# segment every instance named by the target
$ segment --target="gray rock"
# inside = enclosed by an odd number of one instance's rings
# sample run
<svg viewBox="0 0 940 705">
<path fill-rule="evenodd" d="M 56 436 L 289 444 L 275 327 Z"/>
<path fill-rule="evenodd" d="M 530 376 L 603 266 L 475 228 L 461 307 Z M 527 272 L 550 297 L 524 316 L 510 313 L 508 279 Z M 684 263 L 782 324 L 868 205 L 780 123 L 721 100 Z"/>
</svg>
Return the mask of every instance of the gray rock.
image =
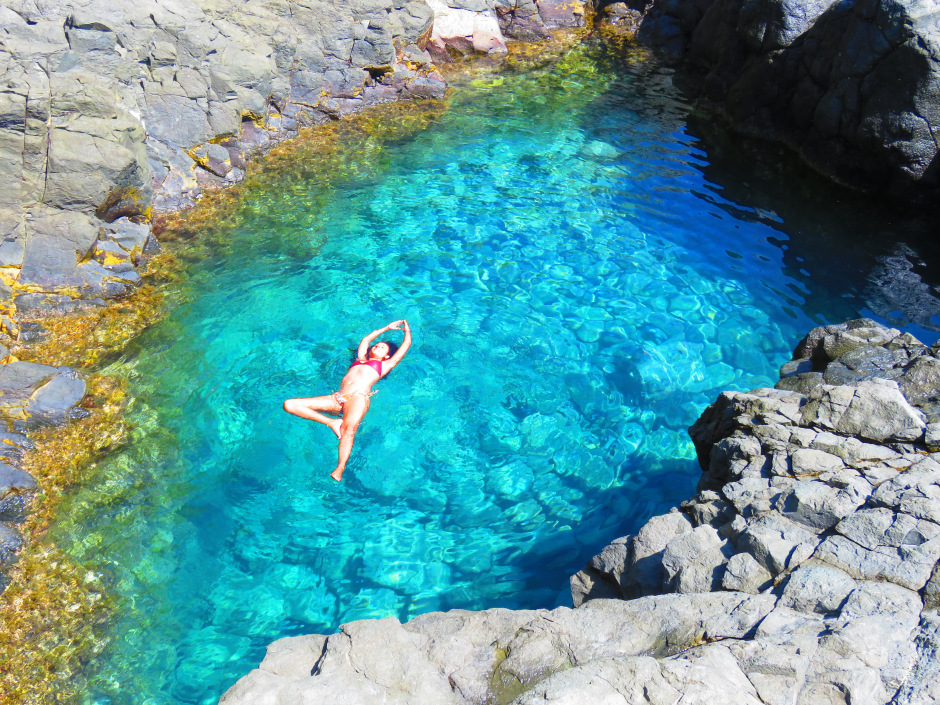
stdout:
<svg viewBox="0 0 940 705">
<path fill-rule="evenodd" d="M 874 379 L 847 386 L 823 386 L 812 393 L 802 411 L 801 423 L 842 434 L 879 442 L 892 441 L 913 441 L 923 437 L 925 430 L 924 416 L 906 401 L 895 382 L 878 379 Z"/>
<path fill-rule="evenodd" d="M 918 546 L 902 547 L 879 546 L 874 549 L 868 549 L 840 535 L 828 537 L 820 544 L 815 556 L 819 560 L 841 569 L 853 578 L 860 580 L 886 580 L 913 590 L 921 590 L 930 578 L 933 567 L 940 557 L 940 538 L 935 538 Z"/>
<path fill-rule="evenodd" d="M 716 528 L 722 527 L 734 518 L 736 511 L 734 505 L 720 498 L 717 492 L 705 491 L 700 493 L 695 499 L 682 503 L 681 508 L 692 520 L 695 527 L 707 524 Z"/>
<path fill-rule="evenodd" d="M 693 531 L 692 522 L 683 514 L 675 512 L 652 518 L 629 543 L 629 563 L 620 577 L 621 591 L 624 596 L 629 598 L 658 593 L 662 589 L 666 576 L 662 562 L 665 549 L 669 542 L 679 535 Z"/>
<path fill-rule="evenodd" d="M 899 335 L 900 331 L 893 329 L 888 329 L 878 325 L 867 327 L 861 327 L 829 334 L 823 337 L 822 342 L 823 350 L 830 360 L 838 360 L 843 356 L 861 347 L 878 346 L 884 346 Z"/>
<path fill-rule="evenodd" d="M 925 437 L 925 442 L 927 449 L 933 452 L 940 451 L 940 423 L 932 423 L 927 425 Z"/>
<path fill-rule="evenodd" d="M 802 359 L 795 359 L 786 363 L 781 367 L 780 374 L 781 378 L 790 377 L 806 373 L 811 373 L 813 369 L 812 361 L 807 358 Z"/>
<path fill-rule="evenodd" d="M 668 543 L 663 553 L 662 564 L 665 574 L 665 586 L 670 592 L 685 593 L 711 592 L 720 589 L 724 572 L 724 567 L 733 552 L 728 541 L 721 538 L 716 529 L 708 525 L 703 525 L 673 539 Z"/>
<path fill-rule="evenodd" d="M 65 421 L 69 416 L 70 411 L 85 394 L 85 383 L 68 367 L 53 367 L 26 362 L 15 362 L 0 366 L 0 416 L 17 430 L 24 430 Z"/>
<path fill-rule="evenodd" d="M 863 509 L 841 521 L 837 527 L 838 532 L 867 549 L 873 550 L 881 546 L 897 548 L 904 546 L 919 546 L 940 534 L 940 526 L 931 522 L 919 520 L 909 514 L 899 513 L 886 508 Z"/>
<path fill-rule="evenodd" d="M 588 566 L 583 570 L 571 577 L 570 583 L 574 607 L 578 607 L 585 601 L 590 599 L 623 598 L 620 588 L 620 578 L 628 563 L 628 542 L 631 537 L 622 537 L 614 541 L 603 549 L 601 553 L 593 557 Z"/>
<path fill-rule="evenodd" d="M 525 611 L 491 610 L 474 613 L 459 611 L 426 614 L 402 626 L 394 619 L 358 621 L 342 626 L 339 634 L 282 640 L 271 647 L 261 666 L 237 682 L 221 699 L 221 705 L 305 702 L 325 702 L 355 705 L 378 702 L 395 702 L 407 705 L 498 701 L 550 683 L 555 674 L 571 671 L 633 656 L 667 657 L 663 669 L 675 686 L 686 681 L 694 688 L 698 682 L 746 685 L 741 676 L 726 672 L 732 661 L 727 653 L 668 659 L 671 655 L 709 639 L 737 639 L 752 631 L 773 607 L 775 597 L 722 593 L 718 595 L 667 595 L 633 600 L 593 600 L 579 610 Z M 702 668 L 690 668 L 699 660 Z"/>
<path fill-rule="evenodd" d="M 871 492 L 871 487 L 865 482 L 863 490 L 854 485 L 847 489 L 841 489 L 819 481 L 798 482 L 780 494 L 775 506 L 785 517 L 817 532 L 831 528 L 845 517 L 851 514 L 866 501 Z"/>
<path fill-rule="evenodd" d="M 917 659 L 911 672 L 901 686 L 892 702 L 902 705 L 921 705 L 940 701 L 940 641 L 940 615 L 935 612 L 924 612 L 914 642 L 917 653 Z"/>
<path fill-rule="evenodd" d="M 6 89 L 0 100 L 0 175 L 9 186 L 0 196 L 0 222 L 4 239 L 0 254 L 1 265 L 22 269 L 7 298 L 13 295 L 18 311 L 72 311 L 79 301 L 97 302 L 128 294 L 140 281 L 132 271 L 141 261 L 131 245 L 130 268 L 119 270 L 106 257 L 107 246 L 92 260 L 90 248 L 102 224 L 125 218 L 148 219 L 152 211 L 192 206 L 203 188 L 235 183 L 244 177 L 244 165 L 230 155 L 261 149 L 294 133 L 302 125 L 319 123 L 371 103 L 419 96 L 441 98 L 446 83 L 430 63 L 401 64 L 396 49 L 427 41 L 434 13 L 424 1 L 361 0 L 313 1 L 300 6 L 227 0 L 206 5 L 159 0 L 143 5 L 87 0 L 77 3 L 52 0 L 37 5 L 15 0 L 0 40 L 5 60 L 0 66 Z M 186 151 L 206 144 L 206 157 L 195 160 Z M 233 141 L 233 150 L 221 147 L 222 137 Z M 491 5 L 479 9 L 492 15 Z"/>
<path fill-rule="evenodd" d="M 840 570 L 822 565 L 808 565 L 804 564 L 791 574 L 781 596 L 781 604 L 801 612 L 829 613 L 838 611 L 850 594 L 856 587 L 856 581 Z"/>
<path fill-rule="evenodd" d="M 739 553 L 732 556 L 728 562 L 722 580 L 722 587 L 726 590 L 755 594 L 762 592 L 772 584 L 774 576 L 748 553 Z"/>
<path fill-rule="evenodd" d="M 27 473 L 0 461 L 0 521 L 15 523 L 19 523 L 25 520 L 32 499 L 37 489 L 37 485 L 35 479 Z"/>
<path fill-rule="evenodd" d="M 749 515 L 755 512 L 766 511 L 771 508 L 772 501 L 777 499 L 784 490 L 780 487 L 773 485 L 770 479 L 755 477 L 745 477 L 739 481 L 727 483 L 722 489 L 722 493 L 731 502 L 738 513 Z"/>
<path fill-rule="evenodd" d="M 924 589 L 924 604 L 925 608 L 935 610 L 940 608 L 940 562 L 934 568 L 934 569 Z"/>
<path fill-rule="evenodd" d="M 879 486 L 872 495 L 872 502 L 877 505 L 892 508 L 922 519 L 940 523 L 940 464 L 929 457 L 919 463 L 910 467 L 908 471 L 898 475 Z"/>
<path fill-rule="evenodd" d="M 15 562 L 17 552 L 23 547 L 23 540 L 19 533 L 12 528 L 0 522 L 0 567 L 8 566 Z"/>
<path fill-rule="evenodd" d="M 916 358 L 907 366 L 897 380 L 904 395 L 910 403 L 916 406 L 926 405 L 940 401 L 940 360 L 934 357 L 925 355 Z"/>
<path fill-rule="evenodd" d="M 577 667 L 553 674 L 513 701 L 514 705 L 531 705 L 548 702 L 564 705 L 580 705 L 588 702 L 647 703 L 653 704 L 682 701 L 734 705 L 760 705 L 762 701 L 728 649 L 721 645 L 713 645 L 671 658 L 658 661 L 649 657 L 614 659 Z"/>
<path fill-rule="evenodd" d="M 754 559 L 774 576 L 786 570 L 791 570 L 811 556 L 819 543 L 819 538 L 800 526 L 778 515 L 771 514 L 759 518 L 750 523 L 737 539 L 738 548 L 751 554 Z"/>
<path fill-rule="evenodd" d="M 34 445 L 25 434 L 5 432 L 0 431 L 0 458 L 7 463 L 16 466 L 22 461 L 24 452 L 34 447 Z"/>
<path fill-rule="evenodd" d="M 779 389 L 791 391 L 798 393 L 807 395 L 825 383 L 824 374 L 817 372 L 808 372 L 789 376 L 779 381 L 775 386 Z"/>
<path fill-rule="evenodd" d="M 939 184 L 932 168 L 938 147 L 931 137 L 940 118 L 937 49 L 940 33 L 932 4 L 918 0 L 888 0 L 878 3 L 837 4 L 826 1 L 784 0 L 751 3 L 744 0 L 699 0 L 693 3 L 656 0 L 640 27 L 639 38 L 662 49 L 679 67 L 677 83 L 745 132 L 760 133 L 794 146 L 800 155 L 817 169 L 853 186 L 894 195 L 900 199 L 929 201 Z M 824 331 L 819 339 L 847 328 Z M 796 358 L 811 358 L 804 348 Z"/>
</svg>

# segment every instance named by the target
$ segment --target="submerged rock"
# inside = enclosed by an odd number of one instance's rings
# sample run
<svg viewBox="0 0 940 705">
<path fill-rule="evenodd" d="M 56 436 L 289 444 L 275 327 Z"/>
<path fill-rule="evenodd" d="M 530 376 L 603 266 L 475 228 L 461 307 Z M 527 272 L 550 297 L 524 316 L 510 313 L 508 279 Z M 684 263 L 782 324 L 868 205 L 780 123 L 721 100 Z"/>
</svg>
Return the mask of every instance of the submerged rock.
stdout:
<svg viewBox="0 0 940 705">
<path fill-rule="evenodd" d="M 682 701 L 715 703 L 932 702 L 937 696 L 937 608 L 940 580 L 940 466 L 925 445 L 919 400 L 905 397 L 900 380 L 917 360 L 932 365 L 938 351 L 870 321 L 854 321 L 840 327 L 814 329 L 800 345 L 783 374 L 810 363 L 822 372 L 852 356 L 879 359 L 878 374 L 844 385 L 808 384 L 805 392 L 764 388 L 747 393 L 722 393 L 690 430 L 704 471 L 698 495 L 670 513 L 654 517 L 634 535 L 615 539 L 570 581 L 575 609 L 430 613 L 402 625 L 395 620 L 370 620 L 343 625 L 338 635 L 288 638 L 272 644 L 262 665 L 231 688 L 220 703 L 367 703 L 387 699 L 402 703 L 583 703 L 591 700 L 642 703 Z M 837 340 L 826 337 L 866 329 Z"/>
</svg>

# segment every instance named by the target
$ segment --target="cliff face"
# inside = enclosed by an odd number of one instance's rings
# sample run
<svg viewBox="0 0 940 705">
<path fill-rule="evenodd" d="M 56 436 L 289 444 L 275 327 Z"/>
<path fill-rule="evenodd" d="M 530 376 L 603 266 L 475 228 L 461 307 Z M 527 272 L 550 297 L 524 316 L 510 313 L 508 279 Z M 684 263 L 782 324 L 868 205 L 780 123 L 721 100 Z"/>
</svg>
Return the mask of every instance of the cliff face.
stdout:
<svg viewBox="0 0 940 705">
<path fill-rule="evenodd" d="M 667 514 L 654 517 L 635 535 L 616 539 L 571 580 L 575 609 L 431 613 L 402 625 L 392 618 L 344 624 L 337 635 L 289 638 L 273 643 L 260 667 L 239 681 L 221 700 L 222 705 L 371 702 L 480 704 L 705 702 L 710 703 L 927 703 L 940 698 L 936 651 L 940 646 L 940 461 L 940 350 L 866 319 L 813 330 L 799 346 L 776 389 L 722 394 L 690 430 L 704 471 L 698 495 Z"/>
<path fill-rule="evenodd" d="M 906 201 L 932 204 L 940 191 L 937 157 L 940 122 L 940 11 L 931 0 L 654 0 L 639 28 L 638 38 L 662 49 L 680 68 L 679 82 L 690 94 L 724 114 L 734 128 L 787 142 L 818 170 L 853 187 L 890 194 Z"/>
<path fill-rule="evenodd" d="M 430 67 L 430 58 L 413 44 L 430 32 L 433 13 L 423 2 L 265 2 L 145 0 L 141 2 L 11 0 L 0 9 L 0 117 L 0 174 L 8 185 L 0 194 L 2 296 L 22 312 L 48 306 L 65 309 L 76 300 L 122 296 L 140 280 L 134 266 L 153 243 L 145 223 L 153 210 L 186 207 L 204 186 L 236 181 L 243 176 L 245 154 L 304 125 L 337 116 L 367 104 L 407 97 L 441 96 L 445 83 Z"/>
</svg>

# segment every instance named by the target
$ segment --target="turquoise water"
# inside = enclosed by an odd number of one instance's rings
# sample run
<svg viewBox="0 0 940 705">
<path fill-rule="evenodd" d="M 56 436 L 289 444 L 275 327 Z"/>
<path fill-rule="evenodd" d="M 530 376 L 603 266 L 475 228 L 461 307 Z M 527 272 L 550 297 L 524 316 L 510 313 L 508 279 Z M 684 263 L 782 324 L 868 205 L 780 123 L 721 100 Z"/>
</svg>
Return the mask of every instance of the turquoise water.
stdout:
<svg viewBox="0 0 940 705">
<path fill-rule="evenodd" d="M 215 255 L 195 264 L 189 298 L 105 371 L 131 379 L 134 442 L 97 465 L 88 484 L 68 499 L 52 535 L 62 548 L 108 579 L 121 604 L 107 652 L 89 671 L 88 703 L 211 703 L 263 657 L 265 644 L 278 637 L 331 630 L 347 620 L 393 615 L 404 621 L 426 611 L 454 608 L 549 607 L 569 602 L 567 578 L 604 544 L 693 493 L 698 472 L 686 428 L 721 390 L 771 385 L 797 339 L 821 316 L 842 317 L 864 310 L 857 280 L 817 296 L 809 283 L 820 271 L 793 272 L 780 215 L 726 200 L 704 174 L 709 158 L 687 127 L 687 109 L 672 93 L 667 75 L 648 62 L 625 66 L 583 47 L 560 65 L 461 86 L 443 117 L 412 138 L 384 144 L 376 166 L 345 182 L 277 182 L 240 205 L 244 218 Z M 361 335 L 403 316 L 415 329 L 415 346 L 397 370 L 379 385 L 342 485 L 327 477 L 335 462 L 335 440 L 329 429 L 282 413 L 281 400 L 336 390 Z"/>
</svg>

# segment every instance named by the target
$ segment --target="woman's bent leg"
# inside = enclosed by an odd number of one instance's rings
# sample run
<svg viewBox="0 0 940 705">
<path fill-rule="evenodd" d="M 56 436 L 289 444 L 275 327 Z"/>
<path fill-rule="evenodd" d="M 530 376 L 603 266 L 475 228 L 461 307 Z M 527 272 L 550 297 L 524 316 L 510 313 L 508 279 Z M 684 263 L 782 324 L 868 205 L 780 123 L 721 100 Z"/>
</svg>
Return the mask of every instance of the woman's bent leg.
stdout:
<svg viewBox="0 0 940 705">
<path fill-rule="evenodd" d="M 334 480 L 340 481 L 351 453 L 357 429 L 370 405 L 369 397 L 354 395 L 345 403 L 343 417 L 340 428 L 338 454 L 338 463 L 336 469 L 330 474 Z"/>
<path fill-rule="evenodd" d="M 341 419 L 326 416 L 323 412 L 334 414 L 343 414 L 343 408 L 336 400 L 333 394 L 311 398 L 288 399 L 283 404 L 283 408 L 287 412 L 305 419 L 316 421 L 330 427 L 339 438 L 340 432 Z"/>
</svg>

